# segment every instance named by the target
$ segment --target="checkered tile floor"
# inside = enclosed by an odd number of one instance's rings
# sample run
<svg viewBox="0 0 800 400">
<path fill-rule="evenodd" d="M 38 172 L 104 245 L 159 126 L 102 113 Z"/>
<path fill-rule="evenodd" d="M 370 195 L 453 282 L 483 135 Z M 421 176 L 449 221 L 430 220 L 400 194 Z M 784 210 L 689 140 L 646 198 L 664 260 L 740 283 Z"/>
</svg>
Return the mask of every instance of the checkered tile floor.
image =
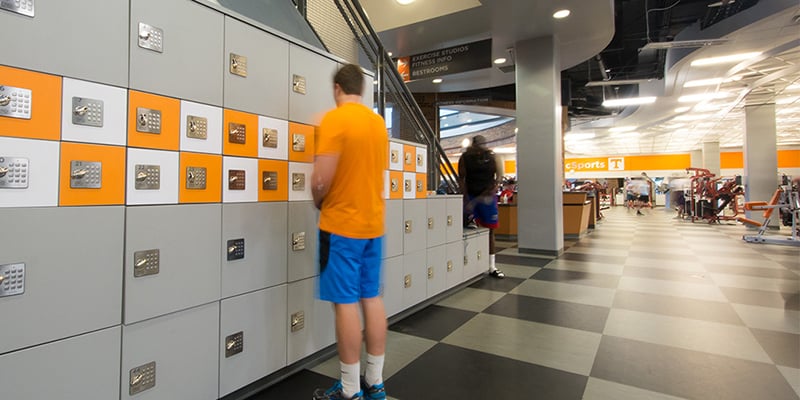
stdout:
<svg viewBox="0 0 800 400">
<path fill-rule="evenodd" d="M 743 243 L 741 235 L 749 232 L 737 225 L 710 225 L 672 219 L 674 215 L 659 208 L 642 217 L 621 209 L 608 210 L 597 230 L 579 241 L 567 243 L 566 253 L 554 260 L 518 254 L 513 243 L 502 243 L 496 260 L 507 277 L 501 281 L 488 277 L 390 327 L 385 375 L 387 391 L 393 399 L 749 399 L 799 399 L 800 389 L 800 248 Z M 300 373 L 262 393 L 256 399 L 309 398 L 314 387 L 328 387 L 338 375 L 337 358 Z"/>
</svg>

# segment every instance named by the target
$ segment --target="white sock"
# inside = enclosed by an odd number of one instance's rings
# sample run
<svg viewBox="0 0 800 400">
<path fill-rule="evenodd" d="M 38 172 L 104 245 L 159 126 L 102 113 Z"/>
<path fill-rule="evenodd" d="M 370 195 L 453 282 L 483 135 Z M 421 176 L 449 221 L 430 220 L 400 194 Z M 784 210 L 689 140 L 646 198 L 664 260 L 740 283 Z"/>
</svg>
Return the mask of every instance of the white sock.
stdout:
<svg viewBox="0 0 800 400">
<path fill-rule="evenodd" d="M 495 262 L 495 254 L 491 254 L 490 257 L 490 272 L 497 270 Z"/>
<path fill-rule="evenodd" d="M 360 361 L 353 364 L 346 364 L 340 361 L 341 382 L 343 387 L 344 396 L 351 397 L 360 391 Z"/>
<path fill-rule="evenodd" d="M 367 352 L 367 363 L 365 375 L 365 379 L 367 384 L 371 386 L 374 385 L 379 384 L 383 382 L 382 376 L 382 372 L 384 364 L 385 354 L 378 356 L 372 355 Z"/>
</svg>

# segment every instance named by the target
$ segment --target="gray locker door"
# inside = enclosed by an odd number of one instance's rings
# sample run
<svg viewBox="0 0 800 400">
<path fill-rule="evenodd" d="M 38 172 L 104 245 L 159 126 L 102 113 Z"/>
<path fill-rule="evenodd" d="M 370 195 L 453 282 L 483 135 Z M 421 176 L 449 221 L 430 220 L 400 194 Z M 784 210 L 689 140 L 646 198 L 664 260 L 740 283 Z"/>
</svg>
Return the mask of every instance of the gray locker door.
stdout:
<svg viewBox="0 0 800 400">
<path fill-rule="evenodd" d="M 0 356 L 0 385 L 3 399 L 24 400 L 55 399 L 63 400 L 118 399 L 119 389 L 120 341 L 122 337 L 119 326 L 7 354 Z"/>
<path fill-rule="evenodd" d="M 227 63 L 224 74 L 224 107 L 284 119 L 288 119 L 288 104 L 289 88 L 285 81 L 289 75 L 289 45 L 286 41 L 252 26 L 226 16 L 225 21 L 225 51 L 224 56 Z M 237 61 L 237 68 L 231 73 L 233 55 L 246 57 L 245 64 L 241 63 L 241 59 Z M 247 65 L 243 70 L 241 65 Z"/>
<path fill-rule="evenodd" d="M 427 250 L 423 250 L 411 253 L 406 253 L 403 258 L 404 287 L 403 294 L 403 309 L 408 308 L 417 304 L 425 300 L 427 296 Z"/>
<path fill-rule="evenodd" d="M 445 262 L 446 276 L 446 289 L 449 289 L 458 285 L 464 281 L 464 244 L 462 240 L 457 242 L 449 243 L 446 246 L 446 258 Z"/>
<path fill-rule="evenodd" d="M 332 60 L 313 52 L 292 44 L 289 50 L 290 67 L 287 78 L 289 87 L 289 120 L 296 122 L 318 126 L 324 113 L 336 107 L 333 97 L 333 77 L 337 69 L 337 63 Z"/>
<path fill-rule="evenodd" d="M 12 66 L 125 87 L 128 82 L 128 43 L 129 1 L 87 0 L 82 1 L 44 0 L 35 0 L 35 18 L 24 17 L 7 11 L 0 12 L 0 25 L 7 34 L 2 47 L 2 64 Z"/>
<path fill-rule="evenodd" d="M 418 200 L 403 200 L 404 210 L 403 224 L 404 234 L 404 253 L 406 254 L 417 251 L 427 249 L 427 220 L 426 213 L 427 199 L 420 199 Z"/>
<path fill-rule="evenodd" d="M 288 281 L 292 282 L 311 277 L 317 275 L 319 269 L 316 260 L 318 250 L 318 217 L 319 213 L 313 202 L 289 202 L 289 210 L 288 233 L 283 238 L 287 244 L 288 260 Z"/>
<path fill-rule="evenodd" d="M 0 298 L 0 314 L 6 322 L 1 328 L 0 353 L 120 324 L 120 311 L 122 304 L 122 280 L 121 255 L 123 251 L 124 227 L 124 207 L 77 207 L 73 208 L 1 208 L 0 216 L 4 230 L 0 254 L 0 265 L 24 263 L 23 285 L 24 293 Z"/>
<path fill-rule="evenodd" d="M 403 254 L 404 237 L 403 212 L 403 200 L 385 200 L 385 247 L 384 258 L 396 257 Z"/>
<path fill-rule="evenodd" d="M 223 68 L 228 64 L 223 58 L 224 19 L 222 14 L 202 5 L 188 1 L 137 0 L 131 2 L 130 35 L 130 88 L 213 105 L 221 106 L 223 98 Z M 139 47 L 140 36 L 140 22 L 162 30 L 163 53 Z M 154 33 L 149 37 L 157 37 Z"/>
<path fill-rule="evenodd" d="M 446 242 L 446 230 L 447 224 L 446 213 L 447 203 L 445 198 L 436 198 L 427 198 L 427 247 L 430 248 L 442 245 Z"/>
<path fill-rule="evenodd" d="M 427 280 L 427 297 L 429 298 L 438 294 L 444 291 L 446 287 L 446 276 L 447 270 L 446 266 L 447 250 L 443 244 L 442 246 L 431 248 L 427 250 L 427 262 L 426 266 Z"/>
<path fill-rule="evenodd" d="M 288 319 L 287 364 L 291 364 L 328 346 L 335 343 L 335 319 L 331 303 L 317 299 L 315 290 L 316 286 L 316 277 L 288 284 Z"/>
<path fill-rule="evenodd" d="M 474 277 L 479 273 L 480 269 L 478 265 L 477 254 L 478 251 L 477 234 L 471 234 L 464 239 L 464 262 L 463 277 L 465 281 Z"/>
<path fill-rule="evenodd" d="M 446 243 L 461 242 L 463 239 L 463 202 L 462 197 L 453 195 L 454 196 L 447 196 L 446 225 Z"/>
<path fill-rule="evenodd" d="M 125 264 L 125 305 L 124 320 L 127 324 L 218 300 L 220 295 L 220 258 L 221 204 L 216 204 L 196 205 L 130 207 L 127 210 Z M 157 274 L 134 277 L 134 253 L 158 249 L 159 268 Z M 146 273 L 156 272 L 152 269 Z"/>
<path fill-rule="evenodd" d="M 384 260 L 383 278 L 382 285 L 382 291 L 387 317 L 391 317 L 404 309 L 403 304 L 404 277 L 403 268 L 403 256 L 389 258 Z"/>
<path fill-rule="evenodd" d="M 286 362 L 287 319 L 286 315 L 287 289 L 285 285 L 279 286 L 235 297 L 221 301 L 220 334 L 219 340 L 220 380 L 219 397 L 224 396 L 285 366 Z"/>
<path fill-rule="evenodd" d="M 489 240 L 489 235 L 488 230 L 482 230 L 477 239 L 477 253 L 476 258 L 478 262 L 477 268 L 479 273 L 487 273 L 490 265 Z"/>
<path fill-rule="evenodd" d="M 221 296 L 224 298 L 285 283 L 287 255 L 285 243 L 287 232 L 287 202 L 276 203 L 243 203 L 222 205 L 222 233 L 221 242 L 217 245 L 221 250 L 222 275 L 221 280 Z M 243 258 L 229 260 L 230 242 L 244 239 L 244 251 Z M 236 254 L 231 254 L 231 258 L 236 258 Z"/>
<path fill-rule="evenodd" d="M 178 400 L 213 400 L 218 398 L 218 356 L 217 345 L 219 338 L 219 301 L 210 304 L 123 327 L 120 399 L 153 400 L 173 399 Z M 150 388 L 133 385 L 135 390 L 142 390 L 131 396 L 131 381 L 144 382 L 153 374 L 145 375 L 145 380 L 137 379 L 140 370 L 153 371 L 146 368 L 155 364 L 155 385 Z"/>
</svg>

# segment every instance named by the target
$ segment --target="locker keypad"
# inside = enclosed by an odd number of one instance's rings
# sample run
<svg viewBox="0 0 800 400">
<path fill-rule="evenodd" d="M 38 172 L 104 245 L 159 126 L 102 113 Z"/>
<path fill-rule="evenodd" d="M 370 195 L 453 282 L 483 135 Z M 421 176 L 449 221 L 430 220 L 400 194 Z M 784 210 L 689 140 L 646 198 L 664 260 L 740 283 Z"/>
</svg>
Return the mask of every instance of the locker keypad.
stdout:
<svg viewBox="0 0 800 400">
<path fill-rule="evenodd" d="M 186 189 L 191 190 L 202 190 L 206 189 L 207 173 L 207 169 L 204 167 L 187 167 L 186 178 Z"/>
<path fill-rule="evenodd" d="M 90 188 L 94 189 L 101 188 L 102 176 L 102 162 L 79 161 L 73 160 L 70 164 L 70 188 Z"/>
<path fill-rule="evenodd" d="M 306 78 L 299 75 L 293 74 L 292 83 L 292 90 L 296 93 L 305 95 L 307 90 L 306 85 Z"/>
<path fill-rule="evenodd" d="M 429 266 L 427 270 L 427 276 L 429 280 L 434 278 L 434 267 L 430 266 Z"/>
<path fill-rule="evenodd" d="M 241 144 L 246 144 L 246 127 L 244 124 L 234 123 L 229 123 L 229 130 L 228 139 L 230 143 Z"/>
<path fill-rule="evenodd" d="M 406 288 L 410 288 L 412 285 L 412 275 L 410 274 L 404 276 L 404 287 Z"/>
<path fill-rule="evenodd" d="M 406 220 L 404 226 L 405 233 L 411 233 L 412 231 L 412 220 Z"/>
<path fill-rule="evenodd" d="M 278 189 L 278 175 L 277 171 L 263 171 L 262 176 L 262 189 L 265 190 L 274 191 Z"/>
<path fill-rule="evenodd" d="M 150 250 L 136 251 L 134 254 L 133 269 L 135 278 L 151 275 L 157 275 L 160 271 L 160 249 L 152 249 Z"/>
<path fill-rule="evenodd" d="M 298 152 L 305 152 L 306 146 L 305 134 L 293 134 L 292 143 L 292 147 L 293 151 Z"/>
<path fill-rule="evenodd" d="M 292 234 L 292 251 L 300 251 L 305 250 L 306 246 L 306 232 L 298 232 Z"/>
<path fill-rule="evenodd" d="M 423 192 L 423 181 L 421 180 L 417 180 L 416 184 L 417 190 L 418 194 L 419 193 Z"/>
<path fill-rule="evenodd" d="M 453 217 L 452 215 L 448 215 L 447 218 L 447 225 L 448 227 L 453 226 Z"/>
<path fill-rule="evenodd" d="M 230 68 L 229 70 L 231 74 L 237 75 L 243 77 L 247 77 L 247 57 L 231 53 L 230 52 Z"/>
<path fill-rule="evenodd" d="M 154 361 L 131 369 L 129 373 L 129 395 L 132 396 L 152 388 L 156 386 L 156 362 Z"/>
<path fill-rule="evenodd" d="M 399 151 L 397 150 L 391 150 L 391 153 L 390 158 L 392 163 L 398 163 L 399 161 Z"/>
<path fill-rule="evenodd" d="M 160 165 L 141 165 L 137 164 L 135 167 L 135 190 L 156 190 L 160 189 Z"/>
<path fill-rule="evenodd" d="M 9 86 L 0 85 L 0 116 L 22 119 L 31 119 L 32 99 L 32 91 L 28 89 Z"/>
<path fill-rule="evenodd" d="M 241 331 L 228 336 L 227 336 L 225 340 L 225 357 L 228 358 L 239 353 L 243 352 L 244 347 L 243 344 L 243 331 Z"/>
<path fill-rule="evenodd" d="M 138 44 L 139 47 L 161 53 L 163 53 L 163 30 L 159 28 L 141 22 L 139 23 Z"/>
<path fill-rule="evenodd" d="M 423 166 L 423 156 L 420 154 L 418 154 L 416 158 L 417 164 L 417 166 Z"/>
<path fill-rule="evenodd" d="M 227 240 L 227 261 L 237 260 L 245 258 L 245 238 L 239 239 Z"/>
<path fill-rule="evenodd" d="M 278 132 L 276 129 L 264 128 L 262 130 L 262 146 L 268 148 L 278 148 Z"/>
<path fill-rule="evenodd" d="M 4 9 L 12 12 L 31 17 L 34 17 L 34 0 L 0 0 L 0 9 Z"/>
<path fill-rule="evenodd" d="M 408 165 L 412 165 L 412 160 L 411 153 L 406 152 L 404 155 L 405 164 Z"/>
<path fill-rule="evenodd" d="M 404 181 L 404 186 L 405 192 L 411 192 L 412 190 L 412 181 L 407 179 L 407 180 Z"/>
<path fill-rule="evenodd" d="M 29 159 L 18 157 L 6 157 L 0 156 L 0 188 L 4 188 L 23 189 L 28 188 L 29 184 L 28 180 L 29 176 Z"/>
<path fill-rule="evenodd" d="M 137 107 L 137 117 L 136 130 L 139 132 L 144 133 L 161 134 L 161 111 L 142 107 Z"/>
<path fill-rule="evenodd" d="M 398 192 L 399 190 L 399 183 L 397 178 L 392 178 L 391 181 L 391 192 Z"/>
<path fill-rule="evenodd" d="M 305 189 L 305 174 L 303 173 L 293 173 L 292 176 L 292 190 L 295 191 L 304 191 Z"/>
<path fill-rule="evenodd" d="M 434 228 L 434 219 L 433 217 L 429 217 L 428 220 L 427 225 L 428 223 L 428 229 L 430 230 Z"/>
<path fill-rule="evenodd" d="M 293 314 L 291 314 L 290 321 L 291 332 L 295 332 L 299 331 L 303 329 L 305 320 L 303 311 L 300 311 Z"/>
<path fill-rule="evenodd" d="M 0 265 L 0 297 L 19 295 L 24 293 L 25 267 L 25 263 L 15 263 L 9 264 Z"/>
<path fill-rule="evenodd" d="M 482 253 L 483 252 L 479 251 L 477 253 L 477 260 L 479 260 L 480 261 L 482 257 Z"/>
<path fill-rule="evenodd" d="M 448 260 L 447 263 L 447 272 L 452 272 L 454 270 L 454 266 L 452 261 L 450 260 Z"/>
<path fill-rule="evenodd" d="M 230 190 L 245 190 L 246 186 L 246 170 L 229 170 L 229 174 L 228 181 L 229 181 L 228 188 Z"/>
<path fill-rule="evenodd" d="M 72 123 L 76 125 L 81 125 L 97 127 L 103 127 L 103 120 L 104 102 L 101 100 L 76 97 L 72 97 Z"/>
<path fill-rule="evenodd" d="M 187 118 L 187 124 L 186 135 L 190 138 L 206 140 L 207 138 L 207 130 L 208 122 L 207 118 L 203 117 L 188 115 Z"/>
</svg>

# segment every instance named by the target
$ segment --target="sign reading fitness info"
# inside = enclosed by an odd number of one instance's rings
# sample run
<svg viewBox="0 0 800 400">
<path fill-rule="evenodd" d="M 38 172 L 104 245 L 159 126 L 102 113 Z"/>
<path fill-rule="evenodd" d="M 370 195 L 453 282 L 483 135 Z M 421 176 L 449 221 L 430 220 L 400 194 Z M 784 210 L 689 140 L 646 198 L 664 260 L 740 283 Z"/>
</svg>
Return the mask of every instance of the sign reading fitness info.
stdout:
<svg viewBox="0 0 800 400">
<path fill-rule="evenodd" d="M 481 41 L 469 43 L 410 56 L 397 58 L 398 70 L 406 81 L 452 74 L 491 67 L 491 61 L 492 39 L 487 39 Z"/>
</svg>

